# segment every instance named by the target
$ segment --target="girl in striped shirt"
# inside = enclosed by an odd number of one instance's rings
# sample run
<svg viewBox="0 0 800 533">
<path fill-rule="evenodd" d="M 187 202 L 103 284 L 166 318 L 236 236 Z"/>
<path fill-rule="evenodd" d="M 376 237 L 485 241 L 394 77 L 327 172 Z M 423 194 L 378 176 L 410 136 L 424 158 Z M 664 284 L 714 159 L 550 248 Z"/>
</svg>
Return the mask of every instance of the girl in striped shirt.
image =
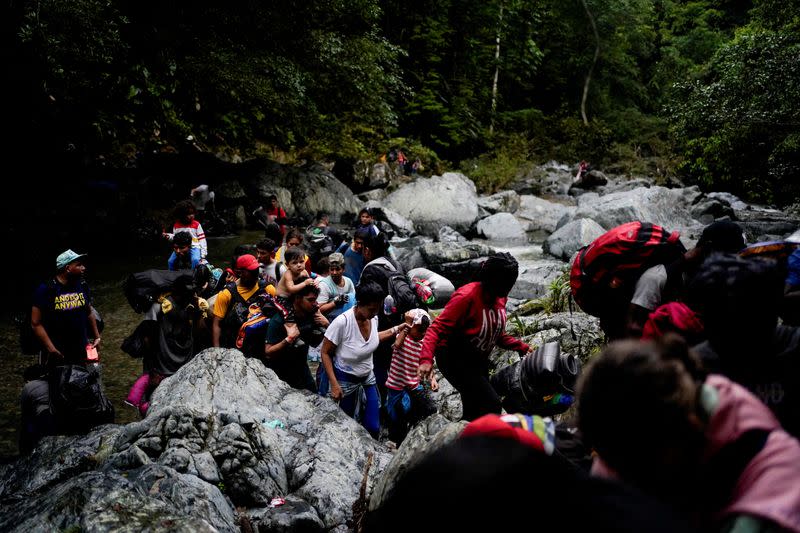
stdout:
<svg viewBox="0 0 800 533">
<path fill-rule="evenodd" d="M 431 323 L 431 319 L 428 313 L 421 309 L 414 309 L 405 313 L 405 321 L 410 327 L 399 333 L 393 347 L 393 353 L 386 383 L 387 390 L 386 409 L 389 416 L 389 439 L 398 444 L 404 439 L 410 426 L 437 411 L 428 389 L 421 384 L 418 373 L 419 357 L 422 347 L 422 342 L 426 332 Z M 431 373 L 430 390 L 434 391 L 438 390 L 438 384 L 433 373 Z"/>
</svg>

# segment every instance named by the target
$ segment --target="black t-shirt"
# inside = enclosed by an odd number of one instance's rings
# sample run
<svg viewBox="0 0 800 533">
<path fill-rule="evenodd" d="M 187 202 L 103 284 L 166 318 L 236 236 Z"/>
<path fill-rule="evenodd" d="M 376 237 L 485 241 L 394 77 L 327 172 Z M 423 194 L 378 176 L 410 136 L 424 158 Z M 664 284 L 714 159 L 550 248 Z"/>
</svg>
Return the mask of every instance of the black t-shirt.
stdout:
<svg viewBox="0 0 800 533">
<path fill-rule="evenodd" d="M 87 321 L 91 304 L 91 299 L 88 287 L 83 281 L 68 285 L 62 285 L 56 278 L 47 283 L 42 283 L 33 294 L 33 306 L 40 309 L 42 316 L 42 323 L 53 344 L 65 357 L 74 361 L 83 361 L 86 356 L 86 346 L 88 342 Z"/>
<path fill-rule="evenodd" d="M 800 436 L 800 327 L 777 326 L 772 340 L 764 342 L 763 349 L 759 353 L 735 354 L 718 354 L 708 341 L 694 347 L 708 372 L 722 374 L 746 387 L 771 409 L 786 430 L 794 436 Z"/>
</svg>

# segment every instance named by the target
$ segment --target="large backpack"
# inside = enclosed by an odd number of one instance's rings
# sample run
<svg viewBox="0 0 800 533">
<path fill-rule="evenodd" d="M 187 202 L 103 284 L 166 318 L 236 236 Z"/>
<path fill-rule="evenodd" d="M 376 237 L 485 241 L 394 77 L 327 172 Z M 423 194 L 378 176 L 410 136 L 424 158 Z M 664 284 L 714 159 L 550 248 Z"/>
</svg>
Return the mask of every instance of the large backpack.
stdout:
<svg viewBox="0 0 800 533">
<path fill-rule="evenodd" d="M 259 357 L 263 354 L 267 331 L 270 319 L 279 311 L 274 302 L 273 298 L 269 294 L 265 294 L 255 303 L 251 304 L 248 308 L 248 315 L 246 319 L 242 324 L 237 335 L 235 346 L 245 355 L 249 357 Z"/>
<path fill-rule="evenodd" d="M 161 294 L 174 291 L 192 291 L 194 287 L 194 270 L 183 270 L 175 271 L 152 269 L 147 271 L 131 274 L 123 284 L 123 291 L 131 307 L 138 313 L 144 313 L 156 302 Z"/>
<path fill-rule="evenodd" d="M 95 367 L 87 367 L 72 364 L 54 367 L 50 372 L 49 381 L 50 400 L 51 410 L 57 420 L 60 431 L 68 433 L 84 433 L 95 426 L 108 423 L 113 423 L 115 413 L 113 405 L 104 394 L 100 382 L 99 370 Z"/>
<path fill-rule="evenodd" d="M 571 292 L 575 301 L 586 313 L 596 316 L 603 316 L 603 311 L 623 299 L 630 300 L 637 280 L 646 269 L 659 264 L 668 264 L 680 258 L 686 249 L 680 241 L 678 232 L 669 232 L 660 226 L 644 222 L 635 221 L 621 225 L 608 231 L 590 244 L 580 249 L 572 265 L 570 275 Z"/>
<path fill-rule="evenodd" d="M 406 275 L 399 271 L 387 260 L 385 261 L 380 261 L 376 264 L 383 268 L 387 277 L 387 287 L 388 295 L 391 296 L 394 302 L 394 308 L 391 314 L 393 315 L 397 314 L 401 315 L 407 311 L 422 306 L 415 291 Z"/>
<path fill-rule="evenodd" d="M 311 260 L 311 264 L 315 267 L 320 259 L 329 255 L 335 251 L 336 247 L 332 238 L 325 230 L 325 228 L 312 226 L 307 228 L 305 237 L 307 244 L 308 254 Z"/>
</svg>

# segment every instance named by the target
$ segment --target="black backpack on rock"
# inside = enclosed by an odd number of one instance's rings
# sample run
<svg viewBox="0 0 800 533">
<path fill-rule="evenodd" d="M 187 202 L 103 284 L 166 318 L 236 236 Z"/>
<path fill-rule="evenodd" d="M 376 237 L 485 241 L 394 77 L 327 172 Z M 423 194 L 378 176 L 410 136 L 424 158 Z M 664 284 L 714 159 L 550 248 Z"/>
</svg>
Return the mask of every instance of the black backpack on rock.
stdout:
<svg viewBox="0 0 800 533">
<path fill-rule="evenodd" d="M 115 411 L 112 404 L 105 395 L 100 384 L 100 377 L 98 368 L 72 364 L 59 366 L 52 368 L 49 374 L 49 386 L 51 411 L 56 418 L 60 431 L 64 433 L 85 433 L 95 426 L 114 422 Z"/>
</svg>

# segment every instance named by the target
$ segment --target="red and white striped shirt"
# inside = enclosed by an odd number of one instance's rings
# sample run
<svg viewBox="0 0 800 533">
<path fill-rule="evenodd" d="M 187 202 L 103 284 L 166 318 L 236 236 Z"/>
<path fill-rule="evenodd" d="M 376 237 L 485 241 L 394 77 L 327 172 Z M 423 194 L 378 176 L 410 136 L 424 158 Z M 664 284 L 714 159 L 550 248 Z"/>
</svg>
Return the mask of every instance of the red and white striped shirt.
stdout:
<svg viewBox="0 0 800 533">
<path fill-rule="evenodd" d="M 189 224 L 185 224 L 179 221 L 174 222 L 173 232 L 170 236 L 171 241 L 175 234 L 182 231 L 188 232 L 192 238 L 192 248 L 196 248 L 200 250 L 200 258 L 204 260 L 207 256 L 207 242 L 205 233 L 200 223 L 196 220 L 192 220 Z"/>
<path fill-rule="evenodd" d="M 422 341 L 415 341 L 407 334 L 401 347 L 394 347 L 391 362 L 386 383 L 386 387 L 395 390 L 401 390 L 405 388 L 414 389 L 419 385 L 418 369 L 419 365 L 419 358 L 422 347 Z"/>
</svg>

